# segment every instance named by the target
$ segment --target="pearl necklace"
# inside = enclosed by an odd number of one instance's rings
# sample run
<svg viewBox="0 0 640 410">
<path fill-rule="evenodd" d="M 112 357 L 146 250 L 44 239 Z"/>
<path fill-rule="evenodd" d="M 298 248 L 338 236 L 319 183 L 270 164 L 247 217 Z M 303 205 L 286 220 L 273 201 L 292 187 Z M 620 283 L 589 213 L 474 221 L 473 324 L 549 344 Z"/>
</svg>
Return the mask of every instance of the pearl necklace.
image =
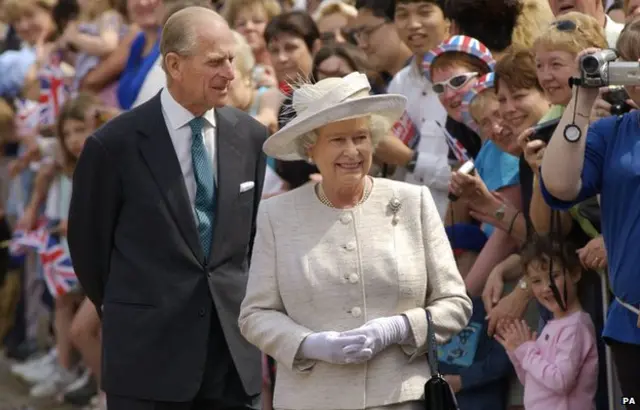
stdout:
<svg viewBox="0 0 640 410">
<path fill-rule="evenodd" d="M 334 204 L 333 205 L 326 195 L 322 187 L 321 183 L 316 184 L 316 193 L 319 200 L 325 205 L 331 208 L 337 208 Z M 365 182 L 365 187 L 364 192 L 361 199 L 357 203 L 355 206 L 358 206 L 364 203 L 369 197 L 372 190 L 372 181 L 369 183 Z M 367 179 L 369 182 L 370 180 L 368 177 Z"/>
</svg>

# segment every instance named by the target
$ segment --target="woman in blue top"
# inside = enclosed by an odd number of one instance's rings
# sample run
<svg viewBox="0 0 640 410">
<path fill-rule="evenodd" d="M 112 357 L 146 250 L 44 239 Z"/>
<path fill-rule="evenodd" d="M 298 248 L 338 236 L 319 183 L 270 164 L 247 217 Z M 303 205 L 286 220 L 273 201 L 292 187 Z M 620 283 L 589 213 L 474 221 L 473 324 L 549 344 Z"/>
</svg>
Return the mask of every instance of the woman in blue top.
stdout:
<svg viewBox="0 0 640 410">
<path fill-rule="evenodd" d="M 125 67 L 121 75 L 117 91 L 118 103 L 123 110 L 129 110 L 134 103 L 148 74 L 156 63 L 160 54 L 159 43 L 165 6 L 161 0 L 149 2 L 140 0 L 127 0 L 127 8 L 130 20 L 142 30 L 131 45 L 130 53 Z"/>
<path fill-rule="evenodd" d="M 637 250 L 637 244 L 640 238 L 640 142 L 637 137 L 640 133 L 640 114 L 637 110 L 618 117 L 610 117 L 597 121 L 589 127 L 590 112 L 599 92 L 598 88 L 575 88 L 573 97 L 552 137 L 543 159 L 541 171 L 541 188 L 546 201 L 555 208 L 566 209 L 597 194 L 601 194 L 602 230 L 608 258 L 610 282 L 615 299 L 610 308 L 603 334 L 611 347 L 623 396 L 640 398 L 640 380 L 636 366 L 640 361 L 640 287 L 639 278 L 640 254 Z M 640 40 L 640 21 L 636 20 L 625 28 L 619 38 L 616 48 L 621 61 L 640 61 L 640 50 L 637 45 Z M 635 104 L 640 103 L 640 86 L 624 86 Z M 577 57 L 598 51 L 597 49 L 587 49 Z"/>
</svg>

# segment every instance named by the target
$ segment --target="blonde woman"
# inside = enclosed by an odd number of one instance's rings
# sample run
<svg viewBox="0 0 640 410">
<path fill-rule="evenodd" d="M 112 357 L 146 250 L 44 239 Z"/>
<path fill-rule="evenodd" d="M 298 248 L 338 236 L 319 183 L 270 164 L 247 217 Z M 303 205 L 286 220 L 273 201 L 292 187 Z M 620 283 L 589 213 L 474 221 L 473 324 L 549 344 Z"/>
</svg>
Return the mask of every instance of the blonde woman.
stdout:
<svg viewBox="0 0 640 410">
<path fill-rule="evenodd" d="M 321 34 L 321 40 L 326 43 L 337 42 L 347 42 L 349 39 L 345 28 L 351 24 L 357 16 L 358 13 L 356 8 L 342 0 L 326 0 L 318 7 L 312 17 L 316 23 Z"/>
<path fill-rule="evenodd" d="M 223 15 L 232 28 L 245 37 L 253 52 L 256 63 L 253 74 L 256 86 L 273 87 L 277 84 L 272 66 L 270 55 L 267 48 L 264 36 L 264 32 L 267 25 L 271 19 L 281 13 L 281 7 L 277 0 L 226 0 L 222 12 Z"/>
<path fill-rule="evenodd" d="M 518 18 L 512 34 L 512 43 L 515 47 L 524 48 L 531 48 L 533 43 L 540 33 L 544 31 L 554 19 L 553 13 L 549 5 L 548 0 L 523 0 L 522 10 Z"/>
<path fill-rule="evenodd" d="M 252 74 L 255 66 L 255 59 L 250 46 L 244 37 L 235 30 L 233 33 L 236 41 L 236 53 L 234 61 L 234 79 L 229 86 L 229 93 L 230 105 L 248 113 L 269 128 L 273 133 L 277 128 L 277 118 L 269 111 L 262 109 L 262 100 L 266 90 L 265 88 L 256 88 Z"/>
<path fill-rule="evenodd" d="M 252 75 L 252 72 L 255 65 L 255 60 L 250 46 L 245 39 L 240 33 L 233 31 L 233 34 L 236 41 L 236 55 L 233 63 L 235 76 L 229 85 L 229 95 L 230 105 L 247 113 L 267 127 L 271 132 L 275 132 L 278 127 L 278 120 L 274 110 L 268 109 L 268 104 L 264 103 L 266 90 L 264 88 L 256 89 Z M 275 160 L 272 158 L 267 158 L 267 167 L 263 189 L 263 197 L 269 197 L 282 192 L 284 188 L 282 179 L 278 177 L 275 171 Z"/>
</svg>

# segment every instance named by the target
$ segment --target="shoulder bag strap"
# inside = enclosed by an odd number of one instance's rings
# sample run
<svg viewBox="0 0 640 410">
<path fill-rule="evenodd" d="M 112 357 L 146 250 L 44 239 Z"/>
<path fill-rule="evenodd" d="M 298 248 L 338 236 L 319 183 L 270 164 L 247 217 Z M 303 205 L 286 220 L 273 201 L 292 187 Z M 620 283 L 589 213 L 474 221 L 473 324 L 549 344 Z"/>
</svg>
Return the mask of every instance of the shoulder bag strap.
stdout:
<svg viewBox="0 0 640 410">
<path fill-rule="evenodd" d="M 427 357 L 430 368 L 431 373 L 431 377 L 439 375 L 438 368 L 437 350 L 437 346 L 435 338 L 435 333 L 433 328 L 433 324 L 430 313 L 426 308 L 425 310 L 427 321 L 428 330 L 427 339 Z"/>
</svg>

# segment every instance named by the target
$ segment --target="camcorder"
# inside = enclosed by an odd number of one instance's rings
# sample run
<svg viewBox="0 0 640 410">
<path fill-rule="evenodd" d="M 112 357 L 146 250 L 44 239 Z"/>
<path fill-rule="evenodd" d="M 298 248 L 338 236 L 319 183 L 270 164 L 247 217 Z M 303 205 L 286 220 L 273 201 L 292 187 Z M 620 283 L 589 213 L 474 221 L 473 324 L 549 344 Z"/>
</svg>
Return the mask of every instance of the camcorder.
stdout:
<svg viewBox="0 0 640 410">
<path fill-rule="evenodd" d="M 582 87 L 589 88 L 599 88 L 613 85 L 616 86 L 635 86 L 640 85 L 640 63 L 636 62 L 627 62 L 615 61 L 618 56 L 616 51 L 612 49 L 606 49 L 595 53 L 583 56 L 580 61 L 581 78 L 579 79 L 579 83 Z"/>
</svg>

